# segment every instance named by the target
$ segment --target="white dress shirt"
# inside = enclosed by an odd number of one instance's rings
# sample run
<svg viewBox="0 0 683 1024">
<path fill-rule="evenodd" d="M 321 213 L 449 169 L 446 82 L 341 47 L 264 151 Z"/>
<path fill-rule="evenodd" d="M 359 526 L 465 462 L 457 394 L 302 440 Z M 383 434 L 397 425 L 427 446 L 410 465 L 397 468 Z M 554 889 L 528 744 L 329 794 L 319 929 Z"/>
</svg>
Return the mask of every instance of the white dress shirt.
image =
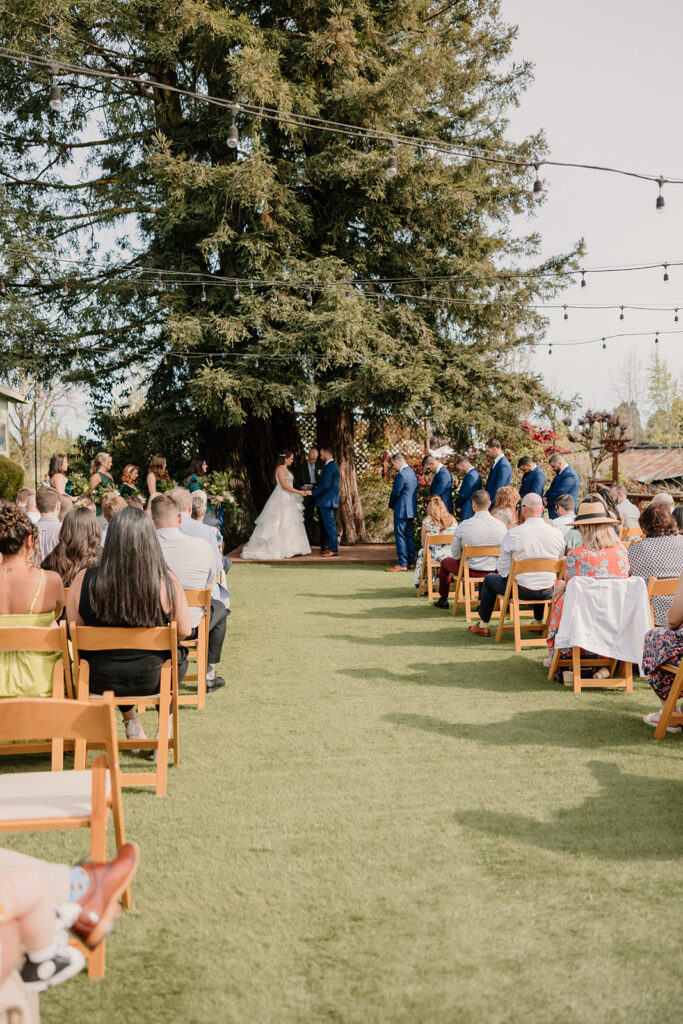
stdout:
<svg viewBox="0 0 683 1024">
<path fill-rule="evenodd" d="M 204 539 L 185 535 L 176 527 L 164 527 L 156 531 L 161 550 L 167 565 L 178 578 L 183 588 L 189 590 L 193 589 L 201 590 L 211 586 L 214 592 L 216 579 L 214 559 L 210 546 Z M 189 607 L 193 629 L 201 621 L 203 610 L 198 607 Z"/>
<path fill-rule="evenodd" d="M 315 474 L 316 476 L 316 463 L 307 462 L 308 469 L 309 475 L 309 481 L 312 485 L 316 483 Z"/>
<path fill-rule="evenodd" d="M 503 539 L 497 565 L 500 576 L 508 577 L 513 559 L 536 559 L 541 558 L 557 560 L 564 556 L 565 546 L 564 538 L 561 532 L 539 517 L 528 518 L 523 524 L 509 530 Z M 526 589 L 538 591 L 548 589 L 555 583 L 556 575 L 546 572 L 522 573 L 517 577 L 518 584 Z"/>
<path fill-rule="evenodd" d="M 216 529 L 198 520 L 195 520 L 185 512 L 181 512 L 180 532 L 188 536 L 202 539 L 209 543 L 214 553 L 214 557 L 216 569 L 216 575 L 220 576 L 223 567 L 219 549 Z"/>
<path fill-rule="evenodd" d="M 500 460 L 504 457 L 504 453 L 502 453 L 494 459 L 491 469 L 493 469 Z"/>
<path fill-rule="evenodd" d="M 508 532 L 505 524 L 499 519 L 492 516 L 488 510 L 480 510 L 471 517 L 461 522 L 456 529 L 451 546 L 452 555 L 455 559 L 460 559 L 464 546 L 500 546 L 504 537 Z M 496 572 L 496 556 L 488 557 L 472 557 L 467 560 L 471 570 L 486 572 Z"/>
<path fill-rule="evenodd" d="M 549 521 L 549 525 L 555 529 L 560 531 L 564 538 L 572 525 L 576 517 L 576 513 L 568 513 Z"/>
</svg>

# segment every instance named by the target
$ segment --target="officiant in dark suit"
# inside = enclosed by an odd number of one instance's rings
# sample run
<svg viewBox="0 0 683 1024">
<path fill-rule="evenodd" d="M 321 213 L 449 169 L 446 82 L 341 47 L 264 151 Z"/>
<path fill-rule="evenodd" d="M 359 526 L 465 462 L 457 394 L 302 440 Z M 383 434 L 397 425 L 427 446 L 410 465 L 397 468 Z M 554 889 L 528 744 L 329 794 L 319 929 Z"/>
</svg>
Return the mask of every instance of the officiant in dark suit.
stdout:
<svg viewBox="0 0 683 1024">
<path fill-rule="evenodd" d="M 310 486 L 316 487 L 320 480 L 324 467 L 323 463 L 316 448 L 311 448 L 308 452 L 307 461 L 299 465 L 294 472 L 294 484 L 296 488 L 302 490 Z M 314 545 L 316 530 L 316 505 L 313 497 L 307 496 L 303 499 L 304 513 L 304 524 L 309 544 Z M 325 550 L 327 546 L 327 536 L 320 523 L 321 543 L 321 550 Z"/>
</svg>

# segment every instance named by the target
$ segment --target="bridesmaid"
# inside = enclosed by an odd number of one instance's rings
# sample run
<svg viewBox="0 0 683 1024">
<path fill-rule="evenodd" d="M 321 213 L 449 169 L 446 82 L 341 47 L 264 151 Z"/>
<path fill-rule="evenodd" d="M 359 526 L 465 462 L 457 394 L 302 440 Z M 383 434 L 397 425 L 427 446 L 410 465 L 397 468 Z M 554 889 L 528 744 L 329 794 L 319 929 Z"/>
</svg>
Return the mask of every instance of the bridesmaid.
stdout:
<svg viewBox="0 0 683 1024">
<path fill-rule="evenodd" d="M 96 455 L 91 464 L 91 469 L 90 484 L 91 494 L 99 487 L 103 485 L 108 488 L 114 488 L 114 481 L 108 471 L 111 469 L 112 461 L 111 455 L 105 452 L 101 452 Z M 102 514 L 100 505 L 96 503 L 96 513 L 98 516 Z"/>
<path fill-rule="evenodd" d="M 166 459 L 160 455 L 155 455 L 150 461 L 148 469 L 147 484 L 150 499 L 159 493 L 157 485 L 170 479 L 167 467 Z"/>
<path fill-rule="evenodd" d="M 60 493 L 71 497 L 73 492 L 73 483 L 67 478 L 68 461 L 67 456 L 63 454 L 56 454 L 51 457 L 49 466 L 48 475 L 50 486 Z"/>
<path fill-rule="evenodd" d="M 120 490 L 120 494 L 124 497 L 135 496 L 139 496 L 140 492 L 136 484 L 139 473 L 139 467 L 131 464 L 125 466 L 122 475 L 122 482 Z"/>
<path fill-rule="evenodd" d="M 186 482 L 187 489 L 192 493 L 197 490 L 202 490 L 203 488 L 200 477 L 206 475 L 208 466 L 205 460 L 201 458 L 196 458 L 191 461 L 188 471 L 188 478 Z"/>
</svg>

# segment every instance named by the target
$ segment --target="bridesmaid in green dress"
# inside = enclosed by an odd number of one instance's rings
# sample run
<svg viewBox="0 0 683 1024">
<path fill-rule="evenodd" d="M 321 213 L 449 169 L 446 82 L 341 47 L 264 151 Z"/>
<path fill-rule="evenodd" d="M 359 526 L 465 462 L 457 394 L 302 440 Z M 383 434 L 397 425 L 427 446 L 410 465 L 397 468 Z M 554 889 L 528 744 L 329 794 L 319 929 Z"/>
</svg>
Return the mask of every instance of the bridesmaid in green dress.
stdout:
<svg viewBox="0 0 683 1024">
<path fill-rule="evenodd" d="M 122 482 L 120 490 L 120 495 L 124 497 L 136 496 L 140 496 L 140 492 L 136 485 L 136 481 L 139 474 L 139 467 L 131 464 L 125 466 L 122 475 Z"/>
<path fill-rule="evenodd" d="M 112 464 L 112 458 L 107 452 L 101 452 L 96 455 L 91 464 L 91 471 L 90 482 L 91 494 L 101 486 L 114 489 L 114 480 L 108 473 Z M 96 502 L 96 513 L 98 516 L 102 514 L 100 505 Z"/>
<path fill-rule="evenodd" d="M 147 487 L 150 500 L 160 491 L 159 485 L 167 482 L 170 478 L 165 457 L 157 454 L 150 461 L 148 469 L 147 482 Z"/>
<path fill-rule="evenodd" d="M 203 486 L 200 477 L 205 475 L 207 471 L 207 464 L 205 460 L 201 458 L 196 458 L 191 461 L 188 471 L 188 477 L 186 483 L 187 489 L 192 493 L 197 490 L 202 490 Z"/>
<path fill-rule="evenodd" d="M 72 497 L 73 491 L 73 482 L 67 478 L 68 461 L 67 456 L 63 454 L 56 454 L 51 457 L 48 473 L 50 485 L 60 493 Z"/>
</svg>

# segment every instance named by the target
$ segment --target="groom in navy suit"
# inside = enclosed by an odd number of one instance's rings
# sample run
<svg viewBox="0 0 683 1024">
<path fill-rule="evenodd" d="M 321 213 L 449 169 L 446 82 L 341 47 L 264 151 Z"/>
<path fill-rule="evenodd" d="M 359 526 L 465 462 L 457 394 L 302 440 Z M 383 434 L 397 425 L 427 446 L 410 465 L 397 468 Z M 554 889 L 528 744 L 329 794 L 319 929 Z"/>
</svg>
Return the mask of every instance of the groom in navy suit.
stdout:
<svg viewBox="0 0 683 1024">
<path fill-rule="evenodd" d="M 503 453 L 501 442 L 493 437 L 486 442 L 486 451 L 489 458 L 494 460 L 486 482 L 485 489 L 488 493 L 491 501 L 491 506 L 495 505 L 496 492 L 502 487 L 510 485 L 512 480 L 512 465 Z"/>
<path fill-rule="evenodd" d="M 335 511 L 339 505 L 339 489 L 340 471 L 329 448 L 321 447 L 320 452 L 321 459 L 324 463 L 324 468 L 318 486 L 310 492 L 313 499 L 318 509 L 322 525 L 327 534 L 328 542 L 328 550 L 320 551 L 321 557 L 338 557 L 338 535 L 335 517 Z"/>
<path fill-rule="evenodd" d="M 404 456 L 400 453 L 392 456 L 392 463 L 397 471 L 389 501 L 389 506 L 394 512 L 394 530 L 398 562 L 385 570 L 389 572 L 402 572 L 415 566 L 415 551 L 413 527 L 417 511 L 417 497 L 418 479 L 416 474 L 408 464 Z"/>
<path fill-rule="evenodd" d="M 447 467 L 440 462 L 432 455 L 428 455 L 423 460 L 422 464 L 423 470 L 433 474 L 430 486 L 430 496 L 437 496 L 443 501 L 449 513 L 453 514 L 453 479 L 451 474 Z"/>
</svg>

